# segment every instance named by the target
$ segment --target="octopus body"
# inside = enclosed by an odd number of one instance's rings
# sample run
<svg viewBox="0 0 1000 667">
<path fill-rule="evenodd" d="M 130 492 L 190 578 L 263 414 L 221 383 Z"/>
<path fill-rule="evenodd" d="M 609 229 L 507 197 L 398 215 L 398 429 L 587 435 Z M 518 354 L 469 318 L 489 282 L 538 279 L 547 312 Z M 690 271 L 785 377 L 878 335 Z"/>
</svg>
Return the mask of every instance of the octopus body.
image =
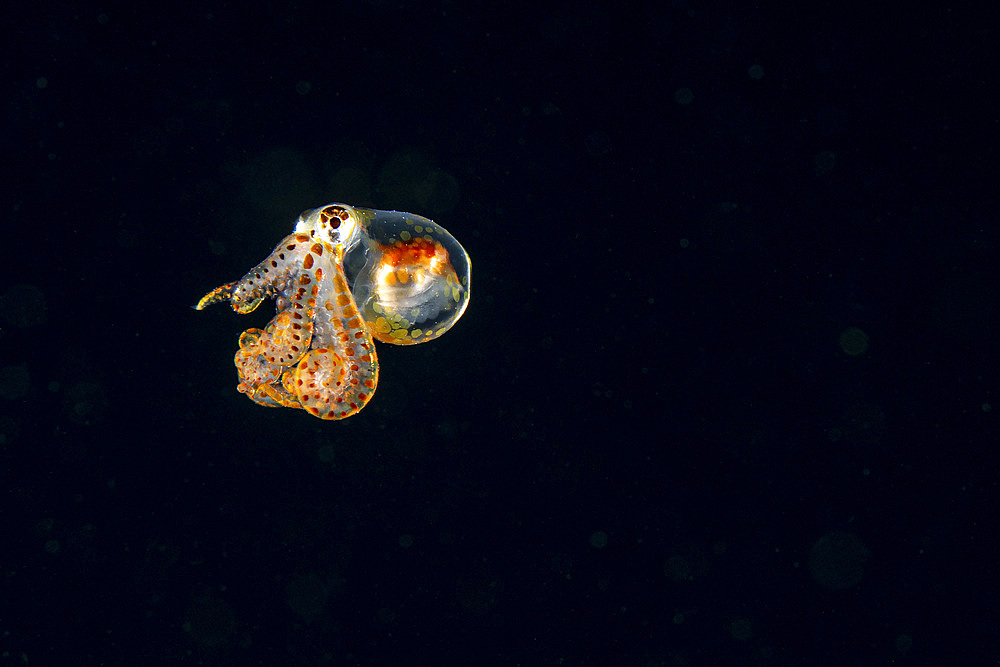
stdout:
<svg viewBox="0 0 1000 667">
<path fill-rule="evenodd" d="M 219 287 L 205 295 L 194 308 L 199 309 L 226 300 L 237 313 L 251 313 L 266 299 L 274 299 L 277 313 L 264 329 L 250 328 L 241 334 L 234 361 L 238 375 L 237 389 L 262 406 L 300 408 L 322 419 L 343 419 L 360 411 L 370 400 L 377 387 L 379 369 L 374 340 L 396 344 L 416 344 L 435 339 L 451 328 L 464 312 L 469 301 L 470 261 L 462 246 L 442 228 L 424 217 L 407 213 L 357 208 L 344 204 L 331 204 L 301 213 L 293 233 L 281 241 L 271 254 L 239 280 Z"/>
</svg>

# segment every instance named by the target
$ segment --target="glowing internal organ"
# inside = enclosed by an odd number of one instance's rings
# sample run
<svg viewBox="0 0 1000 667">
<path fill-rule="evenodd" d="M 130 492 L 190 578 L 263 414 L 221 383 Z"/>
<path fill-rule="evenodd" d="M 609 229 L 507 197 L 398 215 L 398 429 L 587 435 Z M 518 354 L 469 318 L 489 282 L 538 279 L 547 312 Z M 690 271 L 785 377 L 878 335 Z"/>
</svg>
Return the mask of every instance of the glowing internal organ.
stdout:
<svg viewBox="0 0 1000 667">
<path fill-rule="evenodd" d="M 430 220 L 414 214 L 358 208 L 343 204 L 331 204 L 301 213 L 292 234 L 281 241 L 270 256 L 236 282 L 223 285 L 205 295 L 196 306 L 199 311 L 211 304 L 227 300 L 237 313 L 250 313 L 269 297 L 275 301 L 277 314 L 264 329 L 250 328 L 241 334 L 235 360 L 239 378 L 238 390 L 263 406 L 301 408 L 323 419 L 345 419 L 362 409 L 372 397 L 378 382 L 378 362 L 373 340 L 402 345 L 427 342 L 447 332 L 463 314 L 469 302 L 470 260 L 463 248 L 448 232 Z"/>
</svg>

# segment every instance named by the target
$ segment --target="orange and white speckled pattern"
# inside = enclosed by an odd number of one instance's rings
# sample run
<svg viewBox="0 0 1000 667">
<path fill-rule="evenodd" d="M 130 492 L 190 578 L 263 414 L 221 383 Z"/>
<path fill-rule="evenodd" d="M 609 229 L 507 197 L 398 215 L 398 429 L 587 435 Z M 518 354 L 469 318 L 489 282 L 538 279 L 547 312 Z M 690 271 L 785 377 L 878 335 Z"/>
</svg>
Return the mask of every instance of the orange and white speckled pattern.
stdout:
<svg viewBox="0 0 1000 667">
<path fill-rule="evenodd" d="M 343 204 L 332 204 L 300 214 L 294 233 L 284 239 L 267 258 L 238 281 L 221 286 L 205 295 L 195 308 L 200 310 L 216 302 L 227 301 L 237 313 L 250 313 L 268 298 L 275 299 L 277 314 L 263 330 L 254 328 L 243 331 L 234 360 L 238 374 L 238 390 L 262 406 L 301 408 L 322 419 L 343 419 L 360 411 L 374 395 L 378 380 L 378 362 L 373 338 L 397 344 L 414 344 L 434 339 L 449 329 L 463 314 L 468 303 L 470 262 L 463 248 L 446 231 L 425 218 L 411 214 L 354 208 Z M 360 308 L 357 296 L 365 298 Z"/>
</svg>

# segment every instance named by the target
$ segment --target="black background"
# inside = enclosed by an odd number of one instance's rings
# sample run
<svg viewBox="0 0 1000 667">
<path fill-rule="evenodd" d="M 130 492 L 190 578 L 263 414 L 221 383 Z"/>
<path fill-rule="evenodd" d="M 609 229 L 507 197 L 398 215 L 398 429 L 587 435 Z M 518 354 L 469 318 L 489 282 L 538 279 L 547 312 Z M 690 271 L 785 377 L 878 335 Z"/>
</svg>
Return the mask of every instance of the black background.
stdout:
<svg viewBox="0 0 1000 667">
<path fill-rule="evenodd" d="M 2 447 L 0 654 L 3 664 L 630 664 L 991 664 L 996 661 L 997 325 L 997 27 L 991 18 L 949 10 L 848 9 L 833 2 L 775 9 L 676 2 L 643 9 L 603 2 L 502 6 L 374 1 L 348 4 L 166 7 L 156 11 L 49 3 L 46 10 L 5 10 L 3 45 L 3 284 L 0 289 L 0 443 Z M 265 323 L 269 314 L 190 309 L 208 289 L 240 277 L 286 235 L 299 211 L 332 201 L 419 213 L 436 219 L 464 244 L 473 261 L 472 300 L 463 321 L 439 341 L 407 349 L 380 346 L 381 384 L 369 408 L 344 422 L 321 422 L 300 411 L 259 408 L 237 392 L 232 358 L 240 330 Z"/>
</svg>

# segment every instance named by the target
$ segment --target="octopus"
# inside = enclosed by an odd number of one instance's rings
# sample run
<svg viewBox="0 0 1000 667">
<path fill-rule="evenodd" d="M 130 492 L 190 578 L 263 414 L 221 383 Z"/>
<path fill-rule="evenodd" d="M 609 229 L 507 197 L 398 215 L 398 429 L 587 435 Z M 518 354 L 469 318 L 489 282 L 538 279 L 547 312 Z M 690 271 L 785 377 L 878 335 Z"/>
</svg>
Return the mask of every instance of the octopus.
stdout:
<svg viewBox="0 0 1000 667">
<path fill-rule="evenodd" d="M 463 316 L 469 301 L 471 260 L 464 249 L 445 229 L 425 217 L 409 213 L 359 208 L 337 202 L 300 213 L 293 232 L 279 242 L 270 255 L 237 281 L 212 289 L 196 304 L 197 311 L 226 300 L 237 314 L 251 313 L 269 298 L 275 305 L 275 315 L 263 329 L 250 328 L 242 332 L 234 360 L 238 378 L 237 390 L 261 406 L 301 409 L 321 419 L 342 419 L 352 416 L 370 402 L 378 385 L 379 365 L 375 342 L 410 345 L 432 341 L 447 332 Z"/>
</svg>

